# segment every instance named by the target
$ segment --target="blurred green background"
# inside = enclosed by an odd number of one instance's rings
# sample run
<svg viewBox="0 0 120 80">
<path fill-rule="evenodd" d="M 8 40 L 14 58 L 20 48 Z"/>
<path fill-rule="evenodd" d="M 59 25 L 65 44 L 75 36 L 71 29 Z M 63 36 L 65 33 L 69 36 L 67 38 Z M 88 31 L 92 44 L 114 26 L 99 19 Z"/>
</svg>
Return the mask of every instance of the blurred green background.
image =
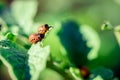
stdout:
<svg viewBox="0 0 120 80">
<path fill-rule="evenodd" d="M 120 48 L 115 35 L 113 31 L 103 31 L 101 30 L 101 26 L 104 22 L 105 21 L 109 21 L 114 26 L 119 25 L 120 23 L 120 0 L 0 0 L 0 23 L 3 27 L 4 31 L 1 31 L 1 34 L 5 35 L 8 31 L 10 31 L 15 34 L 20 38 L 21 38 L 17 43 L 22 46 L 24 46 L 28 50 L 31 44 L 28 41 L 28 36 L 33 33 L 35 33 L 37 29 L 40 24 L 46 24 L 46 23 L 54 27 L 51 29 L 45 38 L 43 42 L 43 46 L 50 45 L 52 59 L 59 64 L 60 64 L 60 67 L 64 68 L 70 65 L 70 61 L 68 57 L 65 57 L 71 52 L 70 48 L 66 48 L 66 44 L 62 43 L 63 40 L 63 42 L 68 40 L 73 39 L 73 47 L 76 49 L 78 44 L 75 44 L 74 42 L 78 41 L 74 39 L 74 34 L 73 36 L 72 34 L 70 39 L 66 34 L 66 37 L 61 37 L 62 36 L 68 32 L 64 33 L 64 26 L 68 24 L 70 20 L 74 21 L 77 26 L 79 26 L 78 30 L 72 29 L 70 28 L 72 27 L 68 27 L 68 30 L 71 30 L 71 34 L 78 31 L 81 32 L 82 36 L 85 37 L 86 45 L 90 48 L 89 52 L 93 50 L 93 52 L 91 52 L 91 56 L 89 60 L 86 62 L 83 61 L 84 64 L 81 64 L 87 66 L 91 70 L 100 66 L 103 66 L 113 70 L 114 73 L 116 77 L 120 77 L 120 57 L 119 59 L 120 53 Z M 49 77 L 53 76 L 52 75 L 51 73 L 56 74 L 58 77 L 51 80 L 63 80 L 61 76 L 54 72 L 48 69 L 44 70 L 44 74 L 48 74 L 48 79 L 44 77 L 46 75 L 41 75 L 41 80 L 50 80 Z M 81 45 L 85 44 L 84 43 L 78 40 Z M 22 43 L 21 44 L 21 39 L 23 39 Z M 59 33 L 63 34 L 60 36 Z M 59 76 L 61 78 L 57 79 Z M 80 49 L 83 50 L 87 50 L 85 49 Z M 80 51 L 83 52 L 84 54 L 84 51 Z M 1 74 L 0 77 L 2 77 Z"/>
</svg>

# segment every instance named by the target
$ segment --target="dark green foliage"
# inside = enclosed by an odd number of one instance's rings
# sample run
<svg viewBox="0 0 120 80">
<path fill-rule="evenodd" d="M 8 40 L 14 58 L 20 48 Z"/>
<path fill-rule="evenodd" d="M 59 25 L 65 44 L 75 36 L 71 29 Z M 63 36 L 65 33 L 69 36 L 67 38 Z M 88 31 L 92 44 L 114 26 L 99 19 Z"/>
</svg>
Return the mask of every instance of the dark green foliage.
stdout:
<svg viewBox="0 0 120 80">
<path fill-rule="evenodd" d="M 86 64 L 87 60 L 87 56 L 90 50 L 90 49 L 91 48 L 87 47 L 86 42 L 83 38 L 83 36 L 80 32 L 79 25 L 74 21 L 69 21 L 62 23 L 62 27 L 63 27 L 62 31 L 58 34 L 60 37 L 61 42 L 64 46 L 69 54 L 67 55 L 69 56 L 71 61 L 78 67 L 80 67 Z"/>
<path fill-rule="evenodd" d="M 26 51 L 24 51 L 24 50 L 17 47 L 16 45 L 11 42 L 7 40 L 4 40 L 0 41 L 0 55 L 12 66 L 13 72 L 14 72 L 16 77 L 17 77 L 18 80 L 30 80 L 30 74 L 28 68 L 29 70 L 28 64 L 28 60 L 27 62 L 28 58 L 28 54 L 27 56 Z M 4 61 L 3 62 L 4 64 Z"/>
<path fill-rule="evenodd" d="M 112 80 L 113 78 L 113 72 L 109 69 L 103 67 L 99 67 L 97 68 L 93 70 L 92 70 L 91 74 L 94 76 L 92 76 L 93 78 L 92 79 L 99 75 L 100 76 L 104 79 L 102 80 Z"/>
<path fill-rule="evenodd" d="M 2 24 L 0 22 L 0 32 L 2 29 Z"/>
<path fill-rule="evenodd" d="M 7 23 L 8 26 L 16 25 L 14 24 L 18 25 L 17 22 L 11 12 L 11 11 L 10 7 L 5 7 L 0 10 L 0 14 L 1 18 Z"/>
</svg>

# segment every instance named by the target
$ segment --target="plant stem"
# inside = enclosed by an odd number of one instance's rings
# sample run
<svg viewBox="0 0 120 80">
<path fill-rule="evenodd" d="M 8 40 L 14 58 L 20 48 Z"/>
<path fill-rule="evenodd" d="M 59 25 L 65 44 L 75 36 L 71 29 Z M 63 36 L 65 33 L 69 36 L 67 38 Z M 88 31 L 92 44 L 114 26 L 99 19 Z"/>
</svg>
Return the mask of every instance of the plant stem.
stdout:
<svg viewBox="0 0 120 80">
<path fill-rule="evenodd" d="M 53 61 L 49 60 L 51 61 L 48 61 L 47 67 L 48 67 L 54 70 L 64 77 L 65 80 L 75 80 L 75 79 L 69 72 L 68 70 L 68 72 L 62 69 L 53 63 Z"/>
</svg>

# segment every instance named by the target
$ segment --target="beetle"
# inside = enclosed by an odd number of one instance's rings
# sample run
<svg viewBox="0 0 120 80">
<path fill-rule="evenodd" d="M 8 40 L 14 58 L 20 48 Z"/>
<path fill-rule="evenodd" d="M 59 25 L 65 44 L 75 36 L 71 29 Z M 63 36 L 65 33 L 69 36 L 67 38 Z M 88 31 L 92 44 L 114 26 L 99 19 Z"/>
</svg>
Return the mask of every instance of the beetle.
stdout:
<svg viewBox="0 0 120 80">
<path fill-rule="evenodd" d="M 31 34 L 29 37 L 29 41 L 33 44 L 34 44 L 42 40 L 43 38 L 44 37 L 39 34 L 33 33 L 35 34 Z"/>
<path fill-rule="evenodd" d="M 38 33 L 40 34 L 44 34 L 52 27 L 47 24 L 44 25 L 41 25 L 38 29 Z"/>
<path fill-rule="evenodd" d="M 36 43 L 43 40 L 47 31 L 52 27 L 47 24 L 44 25 L 42 25 L 38 28 L 38 32 L 30 35 L 29 37 L 29 41 L 33 44 L 37 44 Z"/>
</svg>

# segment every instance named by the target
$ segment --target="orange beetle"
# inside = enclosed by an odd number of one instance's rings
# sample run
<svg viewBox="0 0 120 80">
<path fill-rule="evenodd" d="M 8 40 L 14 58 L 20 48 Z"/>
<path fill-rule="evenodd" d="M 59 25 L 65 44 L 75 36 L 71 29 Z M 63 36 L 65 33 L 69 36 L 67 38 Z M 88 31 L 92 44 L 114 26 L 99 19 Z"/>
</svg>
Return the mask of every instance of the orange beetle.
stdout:
<svg viewBox="0 0 120 80">
<path fill-rule="evenodd" d="M 44 34 L 49 30 L 50 26 L 47 25 L 49 24 L 44 24 L 46 25 L 41 25 L 38 29 L 38 33 L 40 34 Z"/>
<path fill-rule="evenodd" d="M 38 29 L 38 33 L 36 34 L 31 34 L 29 37 L 29 41 L 33 44 L 34 44 L 42 40 L 43 39 L 44 39 L 45 34 L 49 29 L 51 26 L 48 26 L 48 24 L 44 24 L 46 25 L 41 25 Z"/>
<path fill-rule="evenodd" d="M 39 34 L 31 34 L 29 37 L 29 41 L 33 44 L 37 43 L 37 42 L 42 40 L 42 39 Z"/>
</svg>

